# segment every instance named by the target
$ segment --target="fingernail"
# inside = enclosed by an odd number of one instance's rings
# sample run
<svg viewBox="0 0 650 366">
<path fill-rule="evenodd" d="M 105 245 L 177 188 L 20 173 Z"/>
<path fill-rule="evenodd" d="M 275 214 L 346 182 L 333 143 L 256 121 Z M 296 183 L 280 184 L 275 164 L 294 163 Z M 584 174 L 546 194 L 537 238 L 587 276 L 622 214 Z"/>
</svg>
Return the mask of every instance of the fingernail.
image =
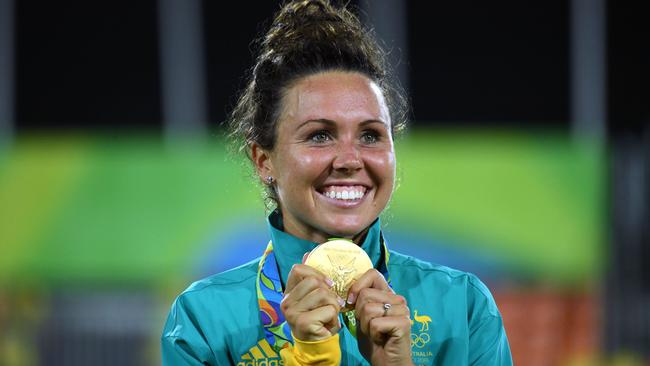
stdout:
<svg viewBox="0 0 650 366">
<path fill-rule="evenodd" d="M 330 288 L 334 286 L 334 281 L 332 279 L 328 278 L 325 279 L 327 280 L 325 280 L 327 284 Z"/>
<path fill-rule="evenodd" d="M 356 300 L 356 295 L 354 293 L 350 293 L 348 296 L 347 301 L 348 304 L 354 304 Z"/>
<path fill-rule="evenodd" d="M 340 306 L 340 307 L 344 307 L 346 303 L 343 299 L 337 296 L 337 301 Z"/>
</svg>

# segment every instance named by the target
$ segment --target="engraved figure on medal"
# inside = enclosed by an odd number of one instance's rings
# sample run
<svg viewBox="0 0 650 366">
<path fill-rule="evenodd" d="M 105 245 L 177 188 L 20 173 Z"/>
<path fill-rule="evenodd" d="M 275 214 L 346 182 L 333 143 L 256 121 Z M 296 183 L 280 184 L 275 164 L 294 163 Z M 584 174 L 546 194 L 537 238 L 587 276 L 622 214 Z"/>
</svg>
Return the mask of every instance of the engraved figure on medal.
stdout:
<svg viewBox="0 0 650 366">
<path fill-rule="evenodd" d="M 330 278 L 334 283 L 332 289 L 341 299 L 347 299 L 347 292 L 357 278 L 373 267 L 372 263 L 370 259 L 363 249 L 349 240 L 345 239 L 334 239 L 321 244 L 313 249 L 306 258 L 305 264 L 311 266 Z M 345 311 L 351 310 L 347 307 L 345 307 L 340 310 Z"/>
<path fill-rule="evenodd" d="M 340 256 L 338 261 L 333 259 L 329 254 L 327 256 L 333 269 L 331 278 L 334 282 L 334 289 L 341 298 L 347 298 L 347 292 L 352 283 L 354 279 L 351 275 L 353 275 L 355 270 L 353 266 L 356 259 L 355 257 L 352 257 L 348 263 L 341 264 L 342 259 L 343 260 L 347 258 L 344 256 Z"/>
</svg>

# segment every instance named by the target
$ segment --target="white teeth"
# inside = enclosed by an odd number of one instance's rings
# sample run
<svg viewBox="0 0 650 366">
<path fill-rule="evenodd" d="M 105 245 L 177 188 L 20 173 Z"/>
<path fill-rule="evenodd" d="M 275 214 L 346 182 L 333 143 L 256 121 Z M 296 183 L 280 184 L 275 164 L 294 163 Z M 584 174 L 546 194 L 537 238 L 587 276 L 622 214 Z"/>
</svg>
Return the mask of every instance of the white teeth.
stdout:
<svg viewBox="0 0 650 366">
<path fill-rule="evenodd" d="M 357 200 L 363 198 L 365 193 L 362 190 L 350 189 L 348 190 L 342 190 L 338 191 L 332 190 L 326 190 L 323 194 L 327 197 L 332 199 L 345 200 Z"/>
</svg>

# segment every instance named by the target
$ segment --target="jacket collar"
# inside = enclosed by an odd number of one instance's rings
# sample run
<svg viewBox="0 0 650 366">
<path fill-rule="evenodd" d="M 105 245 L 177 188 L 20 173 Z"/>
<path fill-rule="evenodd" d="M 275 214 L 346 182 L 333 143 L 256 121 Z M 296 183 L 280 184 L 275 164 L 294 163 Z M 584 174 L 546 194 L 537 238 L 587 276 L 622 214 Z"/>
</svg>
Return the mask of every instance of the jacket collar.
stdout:
<svg viewBox="0 0 650 366">
<path fill-rule="evenodd" d="M 292 265 L 301 263 L 305 253 L 311 251 L 321 243 L 316 243 L 296 237 L 283 231 L 283 224 L 281 214 L 276 210 L 271 213 L 268 218 L 268 224 L 270 231 L 273 248 L 283 286 L 285 285 Z M 382 252 L 380 222 L 378 217 L 370 226 L 365 238 L 362 243 L 361 247 L 369 256 L 375 268 L 379 268 L 382 260 Z"/>
</svg>

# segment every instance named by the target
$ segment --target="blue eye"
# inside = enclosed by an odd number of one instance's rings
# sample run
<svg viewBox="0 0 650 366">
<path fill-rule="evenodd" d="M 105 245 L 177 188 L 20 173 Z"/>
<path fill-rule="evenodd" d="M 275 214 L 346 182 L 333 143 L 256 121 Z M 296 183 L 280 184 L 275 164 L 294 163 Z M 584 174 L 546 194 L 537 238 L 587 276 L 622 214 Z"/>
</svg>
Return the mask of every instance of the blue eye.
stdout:
<svg viewBox="0 0 650 366">
<path fill-rule="evenodd" d="M 319 143 L 323 143 L 328 141 L 331 139 L 329 133 L 326 131 L 317 131 L 309 136 L 309 140 L 312 142 Z"/>
<path fill-rule="evenodd" d="M 362 134 L 361 138 L 362 142 L 367 144 L 371 144 L 376 143 L 379 139 L 379 134 L 373 131 L 366 131 Z"/>
</svg>

